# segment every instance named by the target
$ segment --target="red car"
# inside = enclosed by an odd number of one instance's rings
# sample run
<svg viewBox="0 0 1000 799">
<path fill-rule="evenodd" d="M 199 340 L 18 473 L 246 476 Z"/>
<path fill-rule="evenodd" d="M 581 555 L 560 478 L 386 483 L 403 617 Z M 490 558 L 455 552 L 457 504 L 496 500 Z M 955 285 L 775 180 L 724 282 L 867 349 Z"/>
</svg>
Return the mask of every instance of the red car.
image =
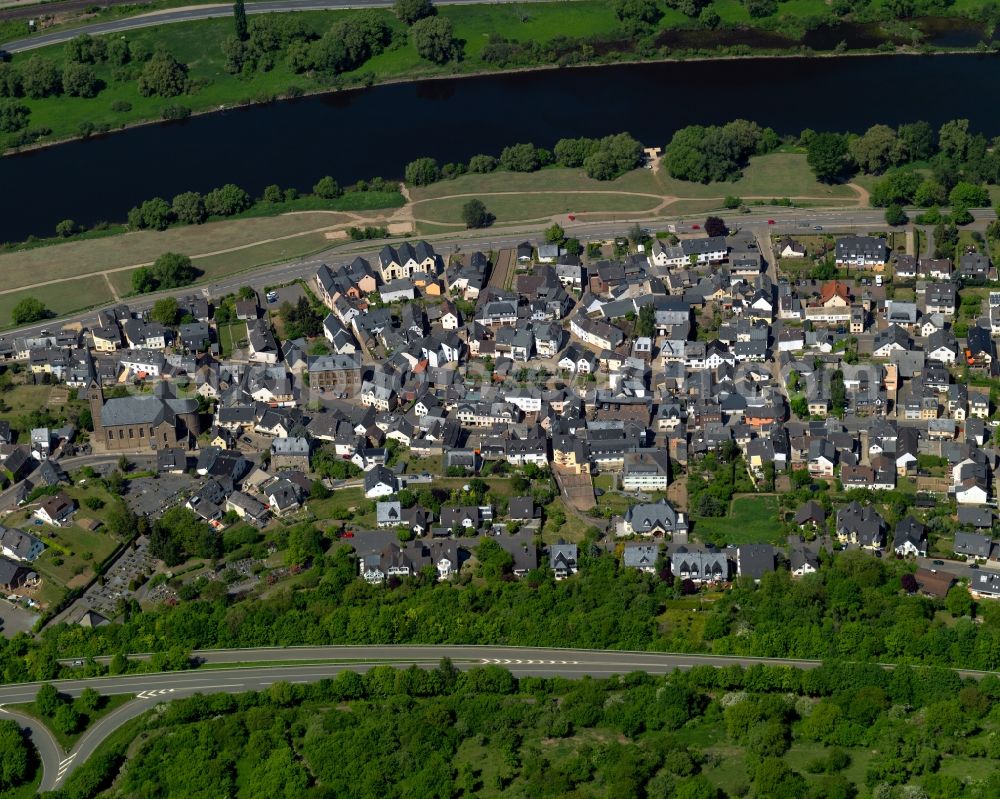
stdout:
<svg viewBox="0 0 1000 799">
<path fill-rule="evenodd" d="M 340 537 L 343 538 L 347 538 L 349 539 L 354 537 L 354 532 L 352 531 L 345 531 L 343 532 L 342 532 Z"/>
<path fill-rule="evenodd" d="M 767 223 L 768 225 L 772 225 L 776 224 L 774 219 L 768 219 Z"/>
<path fill-rule="evenodd" d="M 692 230 L 698 230 L 700 229 L 700 225 L 698 224 L 692 224 L 691 227 Z"/>
<path fill-rule="evenodd" d="M 575 221 L 575 215 L 571 214 L 569 214 L 568 217 L 569 221 Z"/>
</svg>

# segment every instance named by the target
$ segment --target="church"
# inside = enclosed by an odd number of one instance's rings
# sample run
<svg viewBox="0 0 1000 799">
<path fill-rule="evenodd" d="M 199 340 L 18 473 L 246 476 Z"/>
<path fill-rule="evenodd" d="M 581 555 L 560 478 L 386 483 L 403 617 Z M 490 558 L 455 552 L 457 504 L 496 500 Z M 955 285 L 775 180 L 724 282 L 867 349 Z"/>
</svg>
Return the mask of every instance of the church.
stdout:
<svg viewBox="0 0 1000 799">
<path fill-rule="evenodd" d="M 154 450 L 173 448 L 189 449 L 192 441 L 201 431 L 197 398 L 177 399 L 169 382 L 163 381 L 156 383 L 152 392 L 105 400 L 102 387 L 95 381 L 90 386 L 90 399 L 94 430 L 92 444 L 95 450 L 120 451 L 141 449 Z"/>
</svg>

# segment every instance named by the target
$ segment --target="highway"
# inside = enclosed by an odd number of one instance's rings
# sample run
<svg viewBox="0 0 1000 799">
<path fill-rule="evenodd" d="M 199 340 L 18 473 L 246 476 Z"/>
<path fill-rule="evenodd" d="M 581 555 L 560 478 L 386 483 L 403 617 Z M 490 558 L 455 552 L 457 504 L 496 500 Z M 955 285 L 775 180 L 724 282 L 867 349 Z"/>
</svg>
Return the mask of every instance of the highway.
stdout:
<svg viewBox="0 0 1000 799">
<path fill-rule="evenodd" d="M 663 674 L 700 665 L 718 666 L 767 664 L 809 669 L 821 665 L 817 660 L 664 653 L 494 646 L 339 646 L 208 650 L 192 653 L 198 660 L 216 667 L 183 671 L 54 681 L 59 691 L 75 698 L 88 686 L 105 695 L 135 694 L 135 699 L 122 705 L 82 735 L 72 752 L 64 753 L 44 726 L 24 715 L 2 709 L 4 705 L 32 702 L 41 683 L 0 685 L 0 718 L 6 713 L 27 727 L 39 751 L 43 766 L 42 791 L 57 789 L 76 768 L 87 761 L 101 742 L 117 728 L 162 702 L 198 694 L 243 692 L 265 690 L 278 681 L 304 685 L 333 677 L 345 670 L 365 672 L 375 666 L 434 668 L 446 656 L 461 670 L 487 665 L 499 665 L 519 677 L 532 676 L 579 678 L 584 676 L 605 677 L 636 671 Z M 982 677 L 984 672 L 958 670 L 962 677 Z"/>
<path fill-rule="evenodd" d="M 118 33 L 145 27 L 231 16 L 233 12 L 231 4 L 213 4 L 170 10 L 164 10 L 112 21 L 76 26 L 49 33 L 43 33 L 2 44 L 0 48 L 10 53 L 16 53 L 65 42 L 80 34 L 100 35 Z M 246 14 L 258 14 L 280 12 L 338 10 L 373 8 L 392 8 L 393 0 L 264 0 L 246 3 Z M 0 19 L 27 18 L 58 12 L 63 4 L 70 9 L 81 7 L 81 3 L 73 1 L 65 4 L 55 3 L 0 10 Z M 436 0 L 436 5 L 466 5 L 481 4 L 484 0 Z M 545 0 L 489 0 L 494 3 L 546 2 Z"/>
</svg>

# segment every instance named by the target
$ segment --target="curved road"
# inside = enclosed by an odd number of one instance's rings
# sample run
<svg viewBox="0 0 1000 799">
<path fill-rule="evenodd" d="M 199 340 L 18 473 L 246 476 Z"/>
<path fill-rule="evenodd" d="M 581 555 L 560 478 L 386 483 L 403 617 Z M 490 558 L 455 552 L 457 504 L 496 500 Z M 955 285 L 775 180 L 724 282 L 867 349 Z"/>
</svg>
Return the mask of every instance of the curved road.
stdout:
<svg viewBox="0 0 1000 799">
<path fill-rule="evenodd" d="M 0 45 L 0 49 L 13 53 L 21 52 L 67 41 L 80 34 L 96 35 L 117 33 L 140 28 L 172 23 L 193 21 L 232 16 L 232 4 L 214 4 L 174 10 L 165 10 L 107 22 L 76 26 L 49 33 L 44 33 Z M 246 13 L 251 14 L 300 11 L 341 10 L 365 8 L 390 8 L 393 4 L 392 0 L 264 0 L 260 2 L 251 2 L 246 5 Z M 485 0 L 436 0 L 436 5 L 465 5 L 482 4 Z M 42 14 L 58 10 L 57 4 L 46 5 L 31 6 L 33 14 Z M 502 2 L 545 2 L 545 0 L 489 0 L 493 3 Z M 32 16 L 22 13 L 30 9 L 18 9 L 18 16 Z"/>
<path fill-rule="evenodd" d="M 244 650 L 209 650 L 193 653 L 200 660 L 220 668 L 55 681 L 60 691 L 74 697 L 90 686 L 105 695 L 133 694 L 137 697 L 103 718 L 80 738 L 72 752 L 64 754 L 43 724 L 24 715 L 0 709 L 27 727 L 38 749 L 44 767 L 40 791 L 55 790 L 76 767 L 86 761 L 102 741 L 117 728 L 163 701 L 191 696 L 196 693 L 238 693 L 263 690 L 280 681 L 303 685 L 331 677 L 345 670 L 366 671 L 377 665 L 435 667 L 443 657 L 451 658 L 456 667 L 463 670 L 482 665 L 501 665 L 517 676 L 606 677 L 638 670 L 657 675 L 701 665 L 715 666 L 769 664 L 808 669 L 818 667 L 822 661 L 712 655 L 493 646 L 326 646 L 322 647 L 264 648 Z M 0 705 L 32 702 L 41 683 L 0 685 Z M 982 677 L 984 672 L 958 670 L 962 677 Z"/>
</svg>

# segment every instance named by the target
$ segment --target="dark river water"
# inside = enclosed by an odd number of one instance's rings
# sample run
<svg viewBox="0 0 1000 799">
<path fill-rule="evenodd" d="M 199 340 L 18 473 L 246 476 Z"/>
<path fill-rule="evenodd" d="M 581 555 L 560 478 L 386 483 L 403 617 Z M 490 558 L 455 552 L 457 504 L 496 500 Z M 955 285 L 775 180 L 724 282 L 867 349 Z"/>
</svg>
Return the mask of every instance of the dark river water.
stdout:
<svg viewBox="0 0 1000 799">
<path fill-rule="evenodd" d="M 425 154 L 442 162 L 466 160 L 477 153 L 497 154 L 505 145 L 527 141 L 549 147 L 565 136 L 599 136 L 626 130 L 648 145 L 663 145 L 675 130 L 686 125 L 720 123 L 742 116 L 787 134 L 805 129 L 862 131 L 878 121 L 892 125 L 923 118 L 936 126 L 954 117 L 968 117 L 974 130 L 1000 135 L 1000 105 L 992 101 L 1000 81 L 1000 56 L 954 55 L 773 59 L 685 62 L 566 69 L 388 85 L 206 115 L 178 123 L 146 126 L 0 159 L 0 241 L 20 240 L 30 234 L 51 235 L 57 222 L 68 217 L 88 226 L 100 220 L 120 221 L 140 200 L 192 190 L 205 191 L 232 181 L 257 194 L 270 183 L 307 190 L 320 176 L 331 174 L 343 184 L 376 175 L 399 177 L 408 161 Z"/>
</svg>

